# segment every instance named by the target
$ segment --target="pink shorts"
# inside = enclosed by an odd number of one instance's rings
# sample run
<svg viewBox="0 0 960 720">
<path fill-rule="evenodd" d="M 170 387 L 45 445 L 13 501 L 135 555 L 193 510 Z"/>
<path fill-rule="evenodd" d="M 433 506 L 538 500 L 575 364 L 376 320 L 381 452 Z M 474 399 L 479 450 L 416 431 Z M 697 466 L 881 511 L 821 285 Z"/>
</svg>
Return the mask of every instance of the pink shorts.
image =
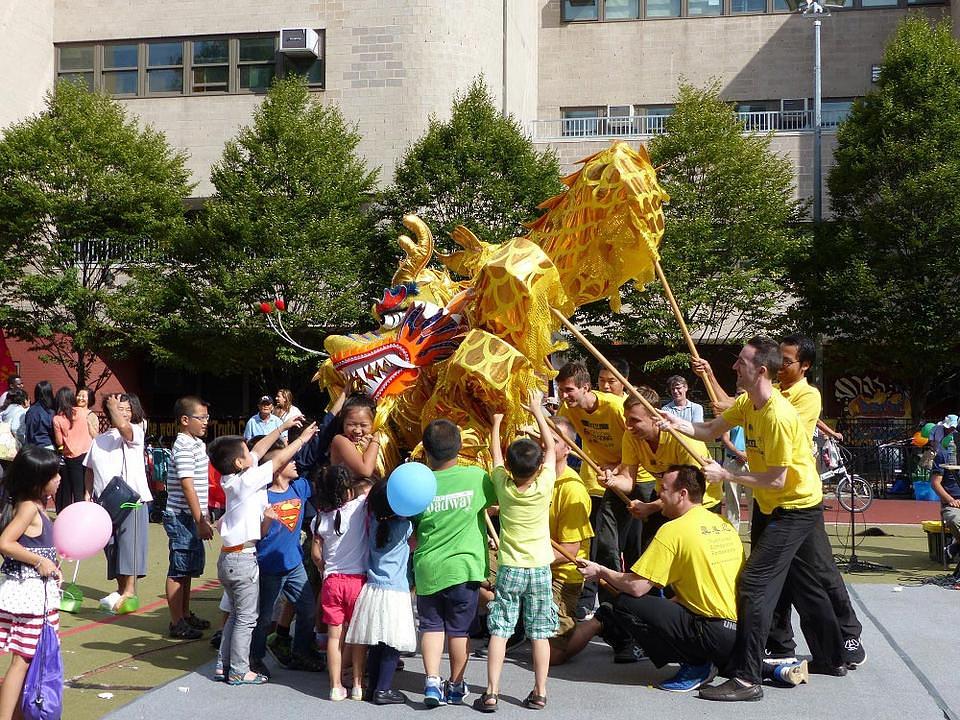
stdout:
<svg viewBox="0 0 960 720">
<path fill-rule="evenodd" d="M 366 580 L 366 575 L 348 574 L 332 574 L 324 578 L 321 591 L 320 600 L 322 611 L 322 621 L 328 625 L 337 626 L 347 624 L 351 621 L 357 599 Z"/>
</svg>

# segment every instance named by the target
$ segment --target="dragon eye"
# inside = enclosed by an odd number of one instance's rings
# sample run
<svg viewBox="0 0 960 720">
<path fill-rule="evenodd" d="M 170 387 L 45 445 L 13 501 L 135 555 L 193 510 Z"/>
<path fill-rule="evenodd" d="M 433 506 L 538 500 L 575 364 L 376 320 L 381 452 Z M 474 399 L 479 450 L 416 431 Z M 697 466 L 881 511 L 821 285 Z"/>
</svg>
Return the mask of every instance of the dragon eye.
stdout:
<svg viewBox="0 0 960 720">
<path fill-rule="evenodd" d="M 401 313 L 393 312 L 383 316 L 382 326 L 386 329 L 394 329 L 400 325 L 401 319 Z"/>
</svg>

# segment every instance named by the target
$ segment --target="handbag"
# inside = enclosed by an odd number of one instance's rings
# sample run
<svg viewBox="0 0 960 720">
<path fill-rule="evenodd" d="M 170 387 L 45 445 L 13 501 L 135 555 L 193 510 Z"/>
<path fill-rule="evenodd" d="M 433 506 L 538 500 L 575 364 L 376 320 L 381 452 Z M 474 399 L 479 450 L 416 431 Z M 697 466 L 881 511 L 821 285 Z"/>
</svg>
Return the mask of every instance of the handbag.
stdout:
<svg viewBox="0 0 960 720">
<path fill-rule="evenodd" d="M 62 713 L 63 667 L 58 636 L 47 615 L 46 584 L 49 580 L 44 579 L 44 618 L 34 657 L 30 663 L 24 682 L 22 696 L 21 709 L 25 720 L 60 720 Z"/>
<path fill-rule="evenodd" d="M 126 471 L 126 459 L 124 454 L 122 475 L 113 477 L 95 501 L 109 513 L 114 528 L 119 528 L 127 518 L 133 508 L 137 507 L 141 496 L 125 482 L 123 475 Z"/>
</svg>

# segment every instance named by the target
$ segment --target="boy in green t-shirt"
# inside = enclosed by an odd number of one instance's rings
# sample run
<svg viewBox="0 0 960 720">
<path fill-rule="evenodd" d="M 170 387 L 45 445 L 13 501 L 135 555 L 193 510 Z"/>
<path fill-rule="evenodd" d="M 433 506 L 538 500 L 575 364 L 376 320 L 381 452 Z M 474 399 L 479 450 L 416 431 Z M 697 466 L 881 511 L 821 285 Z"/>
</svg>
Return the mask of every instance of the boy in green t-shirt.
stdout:
<svg viewBox="0 0 960 720">
<path fill-rule="evenodd" d="M 425 674 L 424 704 L 430 708 L 447 703 L 462 704 L 469 691 L 463 679 L 469 652 L 469 632 L 476 613 L 480 583 L 487 575 L 486 529 L 482 516 L 487 506 L 496 501 L 489 475 L 477 466 L 458 466 L 457 458 L 461 445 L 460 429 L 449 420 L 441 419 L 430 423 L 424 431 L 423 443 L 427 464 L 434 472 L 438 484 L 435 499 L 415 521 L 417 545 L 413 559 L 421 642 Z M 448 643 L 450 662 L 450 678 L 445 684 L 440 677 L 440 666 L 445 636 Z"/>
<path fill-rule="evenodd" d="M 492 478 L 500 508 L 501 532 L 495 595 L 489 609 L 488 624 L 491 635 L 488 648 L 488 682 L 486 690 L 474 703 L 475 708 L 484 712 L 494 712 L 497 708 L 500 678 L 508 639 L 513 633 L 522 603 L 524 611 L 524 629 L 532 644 L 535 679 L 534 688 L 524 701 L 524 707 L 542 709 L 546 703 L 546 683 L 550 660 L 549 639 L 557 633 L 558 615 L 553 601 L 551 565 L 555 558 L 550 539 L 549 510 L 556 478 L 555 442 L 542 410 L 542 394 L 534 390 L 530 396 L 530 405 L 537 423 L 543 448 L 528 437 L 515 440 L 507 449 L 507 473 L 500 444 L 501 413 L 492 417 L 491 446 L 494 467 Z"/>
</svg>

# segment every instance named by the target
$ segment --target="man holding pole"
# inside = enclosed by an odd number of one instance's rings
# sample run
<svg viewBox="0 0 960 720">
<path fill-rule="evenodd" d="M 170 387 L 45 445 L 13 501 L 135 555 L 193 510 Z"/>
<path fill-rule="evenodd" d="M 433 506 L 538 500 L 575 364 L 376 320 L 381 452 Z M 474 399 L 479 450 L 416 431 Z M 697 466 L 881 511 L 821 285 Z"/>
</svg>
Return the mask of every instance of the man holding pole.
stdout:
<svg viewBox="0 0 960 720">
<path fill-rule="evenodd" d="M 744 426 L 749 470 L 732 473 L 711 460 L 704 468 L 705 477 L 713 484 L 731 480 L 752 488 L 763 521 L 755 524 L 753 549 L 739 581 L 737 639 L 731 664 L 731 678 L 723 684 L 699 690 L 705 699 L 731 701 L 762 699 L 761 672 L 763 654 L 772 619 L 783 585 L 789 581 L 812 656 L 811 673 L 844 675 L 841 631 L 818 569 L 818 543 L 827 541 L 822 516 L 822 490 L 810 446 L 797 412 L 772 384 L 783 363 L 779 346 L 770 338 L 754 337 L 743 347 L 734 366 L 738 386 L 746 390 L 725 413 L 707 423 L 691 423 L 664 412 L 661 427 L 670 427 L 686 435 L 707 441 L 738 425 Z"/>
</svg>

